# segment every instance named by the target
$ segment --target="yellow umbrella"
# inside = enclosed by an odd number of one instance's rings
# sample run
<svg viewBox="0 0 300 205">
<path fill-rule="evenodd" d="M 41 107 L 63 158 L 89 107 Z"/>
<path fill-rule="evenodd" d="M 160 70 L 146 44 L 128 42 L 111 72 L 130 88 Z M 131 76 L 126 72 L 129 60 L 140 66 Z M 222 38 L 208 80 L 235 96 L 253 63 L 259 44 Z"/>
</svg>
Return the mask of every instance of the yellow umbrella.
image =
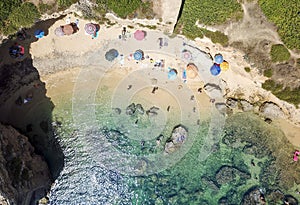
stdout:
<svg viewBox="0 0 300 205">
<path fill-rule="evenodd" d="M 220 65 L 221 70 L 223 71 L 227 71 L 229 68 L 229 63 L 227 61 L 223 61 Z"/>
<path fill-rule="evenodd" d="M 190 62 L 187 66 L 186 71 L 187 77 L 190 79 L 195 79 L 193 78 L 197 77 L 198 73 L 198 69 L 195 64 L 191 63 Z"/>
</svg>

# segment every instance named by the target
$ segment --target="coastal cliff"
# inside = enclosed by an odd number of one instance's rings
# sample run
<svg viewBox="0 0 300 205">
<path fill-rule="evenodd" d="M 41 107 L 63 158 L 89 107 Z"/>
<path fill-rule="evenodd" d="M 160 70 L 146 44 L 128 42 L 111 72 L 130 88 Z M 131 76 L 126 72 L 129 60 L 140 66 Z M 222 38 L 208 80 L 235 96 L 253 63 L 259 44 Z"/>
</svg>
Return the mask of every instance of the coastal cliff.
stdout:
<svg viewBox="0 0 300 205">
<path fill-rule="evenodd" d="M 0 177 L 1 181 L 0 186 L 0 204 L 30 204 L 35 203 L 36 199 L 41 198 L 46 192 L 50 188 L 51 178 L 50 172 L 47 164 L 43 158 L 35 153 L 35 149 L 29 142 L 27 137 L 21 134 L 11 126 L 0 124 Z"/>
</svg>

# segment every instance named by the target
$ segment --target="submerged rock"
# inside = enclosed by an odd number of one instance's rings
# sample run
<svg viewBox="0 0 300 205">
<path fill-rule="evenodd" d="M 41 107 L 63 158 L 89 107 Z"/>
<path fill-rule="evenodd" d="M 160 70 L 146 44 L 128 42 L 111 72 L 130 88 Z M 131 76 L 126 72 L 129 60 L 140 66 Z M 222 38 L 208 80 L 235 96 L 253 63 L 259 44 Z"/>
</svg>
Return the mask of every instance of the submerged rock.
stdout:
<svg viewBox="0 0 300 205">
<path fill-rule="evenodd" d="M 171 153 L 175 151 L 180 148 L 182 144 L 186 141 L 188 133 L 187 129 L 181 125 L 178 125 L 173 129 L 171 137 L 168 139 L 166 144 L 165 145 L 165 152 L 167 153 Z"/>
<path fill-rule="evenodd" d="M 112 111 L 113 109 L 114 113 L 119 115 L 120 113 L 121 115 L 121 109 L 119 108 L 113 108 Z"/>
<path fill-rule="evenodd" d="M 244 194 L 241 205 L 262 205 L 266 204 L 266 202 L 264 196 L 260 190 L 256 187 L 252 187 Z"/>
<path fill-rule="evenodd" d="M 129 115 L 133 115 L 135 113 L 136 109 L 136 105 L 133 103 L 131 103 L 126 109 L 126 114 Z"/>
<path fill-rule="evenodd" d="M 246 180 L 251 178 L 251 175 L 248 173 L 242 171 L 235 167 L 229 166 L 223 166 L 216 172 L 215 177 L 216 181 L 220 187 L 223 184 L 227 184 L 233 181 L 235 181 L 237 180 L 237 176 L 241 181 L 246 181 Z"/>
</svg>

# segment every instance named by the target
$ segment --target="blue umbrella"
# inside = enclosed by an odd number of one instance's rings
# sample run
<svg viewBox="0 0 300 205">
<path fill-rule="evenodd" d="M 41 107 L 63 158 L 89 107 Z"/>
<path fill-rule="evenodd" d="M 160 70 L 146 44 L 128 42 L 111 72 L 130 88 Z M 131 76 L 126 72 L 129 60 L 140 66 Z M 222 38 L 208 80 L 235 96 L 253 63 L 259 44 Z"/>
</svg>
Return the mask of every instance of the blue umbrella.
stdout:
<svg viewBox="0 0 300 205">
<path fill-rule="evenodd" d="M 44 37 L 45 34 L 43 30 L 36 30 L 34 33 L 35 37 L 39 39 L 43 37 Z"/>
<path fill-rule="evenodd" d="M 223 61 L 223 56 L 221 54 L 217 54 L 216 56 L 215 54 L 214 60 L 216 64 L 221 64 Z"/>
<path fill-rule="evenodd" d="M 141 60 L 143 57 L 143 51 L 142 50 L 138 50 L 136 51 L 135 51 L 134 55 L 133 55 L 135 60 Z"/>
<path fill-rule="evenodd" d="M 211 74 L 215 76 L 217 76 L 221 71 L 221 69 L 219 65 L 218 64 L 214 64 L 210 69 Z"/>
<path fill-rule="evenodd" d="M 106 60 L 111 61 L 112 61 L 117 57 L 118 57 L 119 54 L 117 50 L 115 49 L 111 49 L 107 52 L 106 52 L 105 56 Z"/>
<path fill-rule="evenodd" d="M 175 80 L 177 77 L 177 71 L 174 69 L 170 69 L 168 73 L 168 79 L 173 80 Z"/>
</svg>

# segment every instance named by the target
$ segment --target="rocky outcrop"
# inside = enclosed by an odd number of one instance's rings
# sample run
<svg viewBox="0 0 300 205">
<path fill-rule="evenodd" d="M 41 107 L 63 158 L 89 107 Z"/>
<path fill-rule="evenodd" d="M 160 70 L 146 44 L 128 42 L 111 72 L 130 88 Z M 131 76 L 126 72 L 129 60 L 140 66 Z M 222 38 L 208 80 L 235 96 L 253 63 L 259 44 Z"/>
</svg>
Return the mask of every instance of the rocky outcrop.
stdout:
<svg viewBox="0 0 300 205">
<path fill-rule="evenodd" d="M 251 177 L 249 173 L 244 172 L 235 167 L 229 166 L 223 166 L 216 172 L 215 177 L 216 181 L 220 187 L 222 184 L 226 184 L 237 180 L 238 179 L 242 181 L 245 181 Z"/>
<path fill-rule="evenodd" d="M 29 143 L 28 138 L 22 135 L 12 127 L 0 124 L 0 181 L 1 179 L 0 187 L 2 198 L 0 196 L 0 203 L 4 204 L 8 202 L 11 204 L 18 204 L 18 205 L 35 203 L 38 199 L 42 198 L 49 189 L 51 184 L 51 175 L 47 164 L 42 157 L 36 154 L 33 146 Z"/>
<path fill-rule="evenodd" d="M 167 153 L 171 153 L 175 151 L 180 148 L 182 144 L 186 141 L 188 133 L 187 129 L 181 125 L 177 126 L 173 129 L 171 137 L 168 139 L 165 145 L 165 152 Z"/>
<path fill-rule="evenodd" d="M 266 204 L 266 202 L 263 194 L 260 190 L 259 188 L 255 187 L 251 188 L 244 194 L 241 205 L 262 205 Z"/>
<path fill-rule="evenodd" d="M 267 118 L 273 119 L 276 118 L 283 118 L 285 115 L 282 109 L 276 104 L 272 102 L 265 102 L 260 108 L 260 112 Z"/>
</svg>

